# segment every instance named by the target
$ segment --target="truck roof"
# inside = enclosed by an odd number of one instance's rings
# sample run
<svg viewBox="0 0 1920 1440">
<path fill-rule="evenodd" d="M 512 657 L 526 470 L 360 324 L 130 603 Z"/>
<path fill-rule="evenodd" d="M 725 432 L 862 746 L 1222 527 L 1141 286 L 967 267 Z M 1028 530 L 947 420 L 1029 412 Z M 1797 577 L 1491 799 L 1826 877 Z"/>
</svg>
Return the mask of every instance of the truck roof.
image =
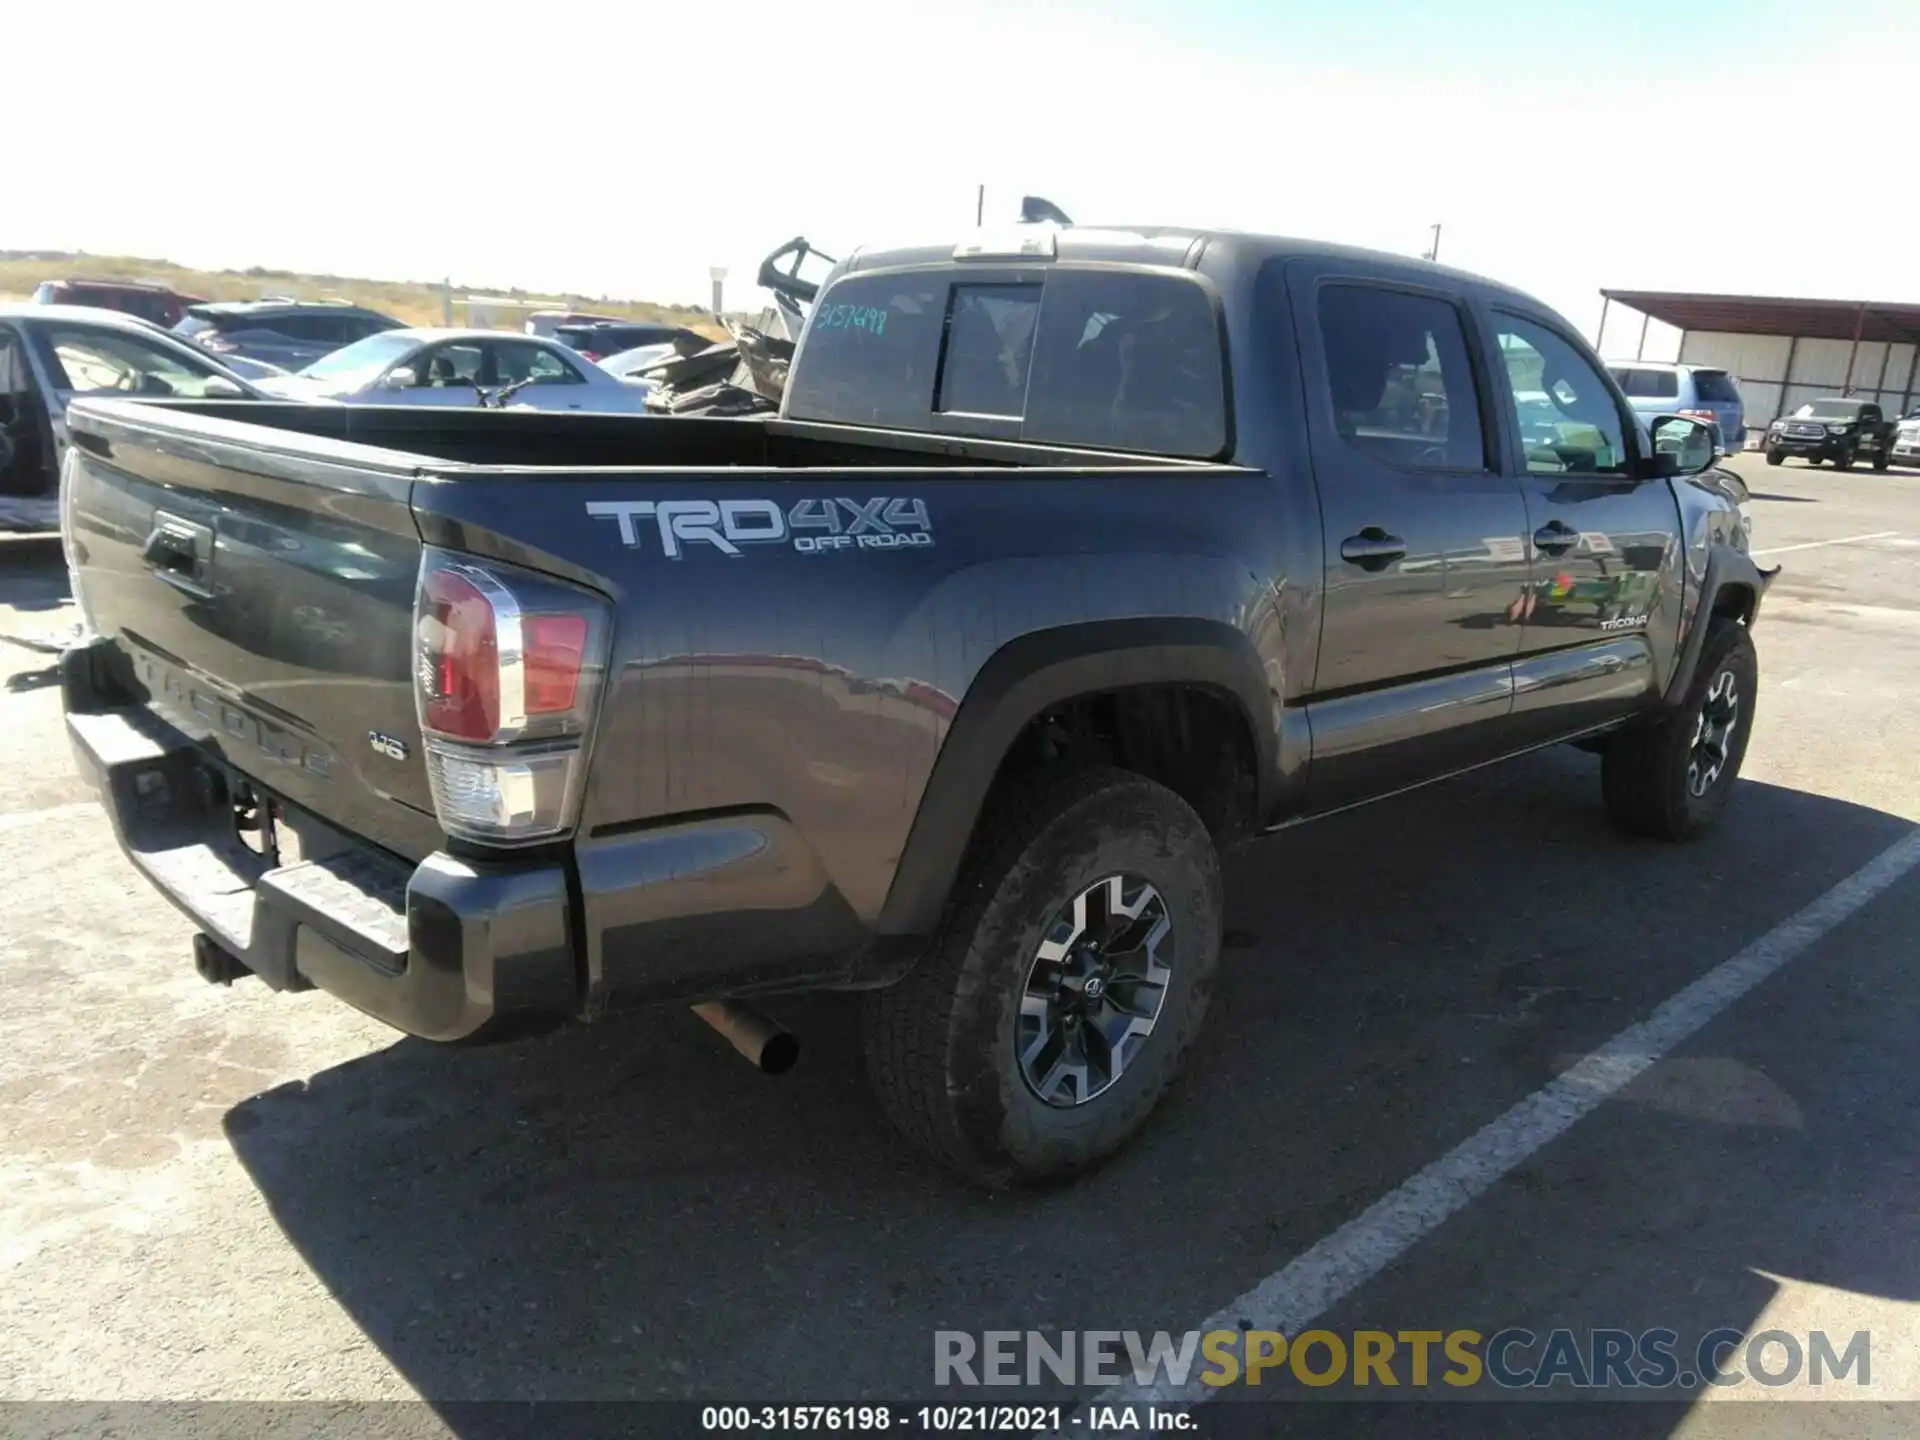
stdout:
<svg viewBox="0 0 1920 1440">
<path fill-rule="evenodd" d="M 1203 258 L 1257 264 L 1276 257 L 1345 260 L 1425 271 L 1459 281 L 1468 281 L 1539 304 L 1529 295 L 1489 278 L 1406 255 L 1303 238 L 1266 235 L 1229 229 L 1170 226 L 1053 226 L 1021 225 L 973 232 L 934 243 L 856 249 L 843 264 L 846 272 L 904 266 L 951 264 L 959 247 L 984 243 L 994 257 L 1003 253 L 1009 262 L 1046 257 L 1017 254 L 1021 239 L 1051 230 L 1056 240 L 1053 258 L 1061 261 L 1201 268 Z"/>
</svg>

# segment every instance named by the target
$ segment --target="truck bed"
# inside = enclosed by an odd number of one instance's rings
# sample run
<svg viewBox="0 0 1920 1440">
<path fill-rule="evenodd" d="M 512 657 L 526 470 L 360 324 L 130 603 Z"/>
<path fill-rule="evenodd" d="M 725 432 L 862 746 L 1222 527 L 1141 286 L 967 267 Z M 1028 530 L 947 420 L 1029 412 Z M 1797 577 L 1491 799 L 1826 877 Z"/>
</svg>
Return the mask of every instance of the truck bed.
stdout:
<svg viewBox="0 0 1920 1440">
<path fill-rule="evenodd" d="M 330 443 L 393 452 L 374 463 L 397 468 L 426 461 L 486 468 L 537 468 L 556 472 L 590 468 L 880 468 L 958 466 L 1111 470 L 1116 467 L 1185 470 L 1210 468 L 1201 462 L 1036 444 L 914 433 L 763 417 L 717 418 L 410 407 L 337 406 L 294 403 L 148 400 L 83 402 L 80 413 L 158 434 L 182 424 L 202 435 L 223 435 L 257 450 L 322 455 Z"/>
<path fill-rule="evenodd" d="M 893 882 L 937 759 L 982 666 L 1012 637 L 1049 626 L 1140 617 L 1169 645 L 1180 623 L 1200 625 L 1235 657 L 1254 707 L 1269 708 L 1240 619 L 1265 605 L 1279 501 L 1265 472 L 1238 467 L 781 421 L 90 400 L 75 404 L 66 481 L 74 585 L 98 643 L 69 704 L 119 715 L 75 724 L 97 770 L 190 746 L 229 777 L 221 792 L 252 791 L 330 844 L 371 847 L 385 887 L 452 884 L 442 861 L 475 853 L 443 829 L 428 782 L 412 655 L 416 589 L 427 548 L 546 575 L 605 598 L 612 636 L 576 831 L 551 858 L 577 889 L 586 939 L 580 992 L 658 996 L 838 974 L 898 906 L 897 932 L 925 931 L 936 881 Z M 279 895 L 288 876 L 253 877 L 228 836 L 183 837 L 170 830 L 124 839 L 188 911 L 205 920 L 219 896 Z M 1168 481 L 1205 490 L 1207 505 L 1169 504 Z"/>
</svg>

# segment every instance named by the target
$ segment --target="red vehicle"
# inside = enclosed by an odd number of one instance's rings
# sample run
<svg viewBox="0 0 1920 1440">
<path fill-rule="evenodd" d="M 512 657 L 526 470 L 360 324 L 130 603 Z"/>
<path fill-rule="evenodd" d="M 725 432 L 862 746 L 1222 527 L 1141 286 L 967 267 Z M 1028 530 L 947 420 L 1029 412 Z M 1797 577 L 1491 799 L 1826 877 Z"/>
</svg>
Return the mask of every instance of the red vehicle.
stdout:
<svg viewBox="0 0 1920 1440">
<path fill-rule="evenodd" d="M 134 315 L 169 330 L 178 323 L 189 306 L 206 303 L 203 298 L 182 294 L 160 284 L 111 280 L 58 280 L 41 283 L 33 295 L 35 303 L 83 306 L 111 309 Z"/>
</svg>

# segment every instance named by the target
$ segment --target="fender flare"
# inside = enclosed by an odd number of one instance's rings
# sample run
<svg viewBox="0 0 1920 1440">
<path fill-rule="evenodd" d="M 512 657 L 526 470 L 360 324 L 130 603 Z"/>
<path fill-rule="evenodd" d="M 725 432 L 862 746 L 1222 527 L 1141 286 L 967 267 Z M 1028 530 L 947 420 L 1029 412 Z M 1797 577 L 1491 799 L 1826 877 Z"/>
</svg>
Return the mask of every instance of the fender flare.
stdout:
<svg viewBox="0 0 1920 1440">
<path fill-rule="evenodd" d="M 1751 627 L 1768 588 L 1780 572 L 1778 565 L 1771 571 L 1759 569 L 1749 554 L 1721 541 L 1709 546 L 1698 601 L 1692 610 L 1690 628 L 1682 641 L 1673 672 L 1663 693 L 1663 705 L 1674 708 L 1681 704 L 1690 688 L 1721 591 L 1736 586 L 1749 591 L 1753 597 L 1746 621 Z"/>
<path fill-rule="evenodd" d="M 1161 684 L 1193 685 L 1234 701 L 1253 741 L 1257 813 L 1265 814 L 1274 789 L 1281 708 L 1253 644 L 1244 633 L 1222 622 L 1193 618 L 1143 618 L 1074 624 L 1030 633 L 1005 643 L 975 674 L 941 746 L 875 928 L 880 935 L 927 935 L 937 927 L 993 780 L 1005 755 L 1029 722 L 1053 706 L 1079 695 Z"/>
</svg>

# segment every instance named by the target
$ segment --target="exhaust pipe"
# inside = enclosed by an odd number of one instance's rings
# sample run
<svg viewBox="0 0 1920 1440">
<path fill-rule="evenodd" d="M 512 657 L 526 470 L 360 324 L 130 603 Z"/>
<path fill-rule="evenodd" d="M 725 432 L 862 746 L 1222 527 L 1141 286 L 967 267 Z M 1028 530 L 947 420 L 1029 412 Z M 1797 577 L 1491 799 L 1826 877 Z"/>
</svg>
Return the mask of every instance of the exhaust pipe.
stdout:
<svg viewBox="0 0 1920 1440">
<path fill-rule="evenodd" d="M 741 1003 L 726 999 L 692 1005 L 693 1012 L 722 1036 L 746 1059 L 764 1074 L 782 1075 L 792 1068 L 799 1058 L 799 1040 L 769 1017 Z"/>
</svg>

